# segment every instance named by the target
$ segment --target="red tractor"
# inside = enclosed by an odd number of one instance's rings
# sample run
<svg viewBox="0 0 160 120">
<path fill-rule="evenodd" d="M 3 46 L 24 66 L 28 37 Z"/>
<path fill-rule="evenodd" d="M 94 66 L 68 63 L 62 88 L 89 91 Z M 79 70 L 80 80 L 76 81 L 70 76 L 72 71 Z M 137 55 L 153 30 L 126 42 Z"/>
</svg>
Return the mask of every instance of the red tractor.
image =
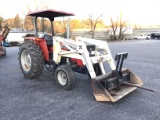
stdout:
<svg viewBox="0 0 160 120">
<path fill-rule="evenodd" d="M 93 89 L 93 93 L 97 101 L 109 101 L 114 102 L 120 99 L 137 88 L 142 88 L 141 86 L 143 83 L 141 79 L 139 78 L 128 69 L 123 67 L 123 62 L 127 57 L 129 53 L 120 53 L 116 55 L 115 59 L 117 62 L 116 66 L 113 59 L 109 48 L 107 42 L 88 38 L 76 37 L 76 40 L 67 39 L 59 37 L 55 37 L 54 35 L 53 22 L 55 17 L 64 16 L 73 16 L 73 13 L 68 13 L 60 11 L 52 10 L 45 10 L 43 11 L 29 13 L 28 15 L 33 17 L 34 25 L 34 34 L 27 34 L 24 38 L 24 43 L 21 44 L 19 50 L 19 62 L 22 72 L 26 78 L 33 79 L 38 78 L 41 74 L 43 70 L 44 66 L 49 70 L 55 70 L 55 80 L 58 86 L 66 90 L 72 88 L 74 84 L 75 77 L 74 76 L 74 71 L 81 73 L 86 74 L 91 78 L 92 87 Z M 51 35 L 46 33 L 39 35 L 37 28 L 37 23 L 36 21 L 37 17 L 41 17 L 48 18 L 51 24 Z M 103 62 L 108 62 L 112 71 L 110 73 L 106 73 Z"/>
<path fill-rule="evenodd" d="M 61 11 L 54 10 L 50 9 L 51 10 L 46 10 L 35 12 L 29 13 L 28 16 L 32 16 L 33 17 L 34 29 L 34 34 L 28 34 L 25 36 L 24 37 L 24 43 L 21 44 L 19 50 L 19 61 L 22 72 L 26 78 L 33 79 L 38 78 L 41 74 L 43 72 L 44 66 L 49 70 L 51 71 L 52 70 L 56 67 L 55 63 L 53 60 L 53 43 L 54 29 L 53 22 L 55 17 L 74 16 L 74 14 Z M 37 25 L 37 18 L 39 17 L 47 18 L 50 20 L 51 28 L 51 34 L 44 33 L 41 35 L 38 34 Z M 68 85 L 64 88 L 67 89 L 68 89 L 72 86 Z M 70 70 L 72 69 L 66 68 L 64 65 L 64 69 L 68 69 Z"/>
<path fill-rule="evenodd" d="M 3 47 L 2 42 L 5 42 L 5 40 L 9 33 L 10 29 L 8 26 L 4 26 L 4 27 L 1 34 L 0 35 L 0 56 L 6 56 L 6 50 L 4 46 Z"/>
</svg>

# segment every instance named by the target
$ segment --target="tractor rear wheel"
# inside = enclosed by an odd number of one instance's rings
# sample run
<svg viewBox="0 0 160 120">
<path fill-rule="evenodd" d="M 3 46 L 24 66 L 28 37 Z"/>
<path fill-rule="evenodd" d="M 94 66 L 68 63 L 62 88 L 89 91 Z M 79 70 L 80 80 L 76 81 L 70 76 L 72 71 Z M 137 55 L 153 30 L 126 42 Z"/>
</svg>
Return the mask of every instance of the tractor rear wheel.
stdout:
<svg viewBox="0 0 160 120">
<path fill-rule="evenodd" d="M 31 79 L 35 79 L 39 77 L 43 71 L 44 66 L 43 66 L 44 64 L 42 52 L 38 45 L 31 41 L 26 41 L 28 42 L 25 42 L 20 45 L 19 51 L 18 55 L 19 53 L 19 58 L 18 58 L 19 60 L 20 68 L 25 77 Z"/>
<path fill-rule="evenodd" d="M 62 65 L 58 67 L 57 68 L 55 72 L 55 78 L 57 85 L 65 90 L 67 90 L 71 89 L 74 85 L 74 75 L 73 70 L 69 67 L 71 66 L 64 65 Z"/>
</svg>

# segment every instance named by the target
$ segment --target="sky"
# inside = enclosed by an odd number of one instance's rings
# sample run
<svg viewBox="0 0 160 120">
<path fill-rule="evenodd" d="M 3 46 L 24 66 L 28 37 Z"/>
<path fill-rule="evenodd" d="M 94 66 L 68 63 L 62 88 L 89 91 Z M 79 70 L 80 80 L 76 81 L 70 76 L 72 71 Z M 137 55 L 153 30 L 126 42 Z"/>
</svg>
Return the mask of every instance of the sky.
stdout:
<svg viewBox="0 0 160 120">
<path fill-rule="evenodd" d="M 13 18 L 18 14 L 22 19 L 28 12 L 26 5 L 27 7 L 28 5 L 33 12 L 35 9 L 35 2 L 33 1 L 36 1 L 36 5 L 38 5 L 40 10 L 42 4 L 46 4 L 50 10 L 51 9 L 60 10 L 75 13 L 76 16 L 71 18 L 83 19 L 87 19 L 89 15 L 89 13 L 94 13 L 95 18 L 100 15 L 102 14 L 102 18 L 105 23 L 109 25 L 109 18 L 112 16 L 116 18 L 120 13 L 121 10 L 124 20 L 127 20 L 131 22 L 129 23 L 135 23 L 143 25 L 160 25 L 160 17 L 159 13 L 160 9 L 159 4 L 160 6 L 160 0 L 1 0 L 0 15 L 1 16 L 6 19 L 9 18 Z"/>
</svg>

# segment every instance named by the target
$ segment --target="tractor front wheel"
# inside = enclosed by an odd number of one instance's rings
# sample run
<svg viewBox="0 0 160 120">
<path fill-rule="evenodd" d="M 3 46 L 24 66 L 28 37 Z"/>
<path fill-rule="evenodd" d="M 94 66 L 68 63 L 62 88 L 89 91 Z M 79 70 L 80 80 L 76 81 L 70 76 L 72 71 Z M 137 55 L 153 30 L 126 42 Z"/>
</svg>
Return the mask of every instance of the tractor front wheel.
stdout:
<svg viewBox="0 0 160 120">
<path fill-rule="evenodd" d="M 39 77 L 43 71 L 43 64 L 44 64 L 42 52 L 38 45 L 37 46 L 34 42 L 30 41 L 26 41 L 28 42 L 25 42 L 20 45 L 19 52 L 19 60 L 20 68 L 25 77 L 31 79 L 35 79 Z"/>
<path fill-rule="evenodd" d="M 62 65 L 58 67 L 57 68 L 55 72 L 55 79 L 58 86 L 65 90 L 68 90 L 72 88 L 74 84 L 74 75 L 73 70 L 69 67 L 71 66 L 64 65 Z"/>
</svg>

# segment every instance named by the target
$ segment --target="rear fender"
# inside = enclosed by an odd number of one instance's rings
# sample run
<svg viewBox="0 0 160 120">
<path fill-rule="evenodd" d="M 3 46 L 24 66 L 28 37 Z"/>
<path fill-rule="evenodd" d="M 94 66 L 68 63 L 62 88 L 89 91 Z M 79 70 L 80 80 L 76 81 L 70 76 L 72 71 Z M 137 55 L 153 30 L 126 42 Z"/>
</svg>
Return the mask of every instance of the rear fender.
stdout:
<svg viewBox="0 0 160 120">
<path fill-rule="evenodd" d="M 46 40 L 42 38 L 29 37 L 25 37 L 24 40 L 25 41 L 31 41 L 29 40 L 33 41 L 39 46 L 42 51 L 44 58 L 45 61 L 49 61 L 49 52 L 47 46 Z"/>
</svg>

